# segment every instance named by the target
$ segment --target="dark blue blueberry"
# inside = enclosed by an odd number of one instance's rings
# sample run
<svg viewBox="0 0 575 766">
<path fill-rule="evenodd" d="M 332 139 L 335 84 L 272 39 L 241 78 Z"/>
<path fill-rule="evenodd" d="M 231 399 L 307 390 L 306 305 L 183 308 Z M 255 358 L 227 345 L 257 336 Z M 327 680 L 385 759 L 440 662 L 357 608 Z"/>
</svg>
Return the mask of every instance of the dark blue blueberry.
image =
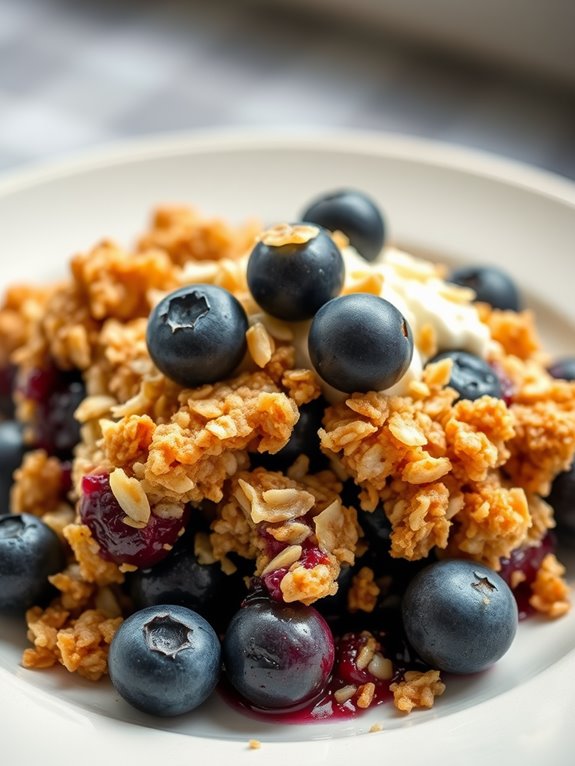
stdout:
<svg viewBox="0 0 575 766">
<path fill-rule="evenodd" d="M 353 189 L 344 189 L 325 194 L 314 200 L 307 208 L 302 216 L 302 220 L 318 224 L 332 231 L 339 230 L 347 236 L 351 244 L 366 260 L 371 261 L 375 260 L 381 251 L 385 238 L 385 222 L 379 209 L 371 198 L 364 193 Z"/>
<path fill-rule="evenodd" d="M 448 672 L 462 674 L 479 672 L 500 659 L 510 647 L 516 632 L 518 621 L 517 604 L 509 587 L 499 575 L 484 565 L 464 560 L 443 560 L 426 567 L 415 576 L 408 587 L 402 602 L 402 617 L 407 638 L 415 650 L 431 667 Z"/>
<path fill-rule="evenodd" d="M 247 279 L 250 290 L 257 303 L 268 313 L 283 320 L 296 321 L 312 318 L 321 306 L 339 294 L 344 283 L 345 269 L 341 252 L 327 231 L 317 227 L 309 227 L 317 233 L 304 243 L 290 243 L 277 246 L 260 239 L 252 251 L 247 265 Z"/>
<path fill-rule="evenodd" d="M 474 400 L 486 395 L 502 399 L 502 389 L 500 380 L 489 364 L 481 358 L 467 352 L 456 350 L 443 352 L 431 359 L 428 363 L 435 363 L 447 358 L 453 362 L 449 386 L 458 392 L 461 399 Z"/>
<path fill-rule="evenodd" d="M 193 387 L 220 380 L 230 375 L 242 360 L 246 349 L 245 334 L 249 326 L 244 309 L 234 296 L 225 289 L 212 285 L 196 284 L 181 288 L 167 295 L 153 310 L 148 321 L 147 332 L 148 351 L 155 365 L 169 378 L 184 387 Z"/>
<path fill-rule="evenodd" d="M 371 294 L 356 293 L 334 299 L 321 308 L 313 319 L 308 338 L 308 349 L 313 366 L 319 375 L 334 388 L 346 392 L 365 392 L 371 390 L 384 390 L 394 385 L 407 371 L 413 355 L 413 340 L 411 330 L 403 315 L 388 301 Z"/>
<path fill-rule="evenodd" d="M 208 622 L 195 612 L 180 606 L 159 605 L 147 608 L 133 614 L 122 623 L 111 644 L 108 661 L 111 681 L 118 692 L 131 705 L 149 714 L 168 717 L 183 714 L 197 707 L 209 697 L 219 680 L 221 650 L 217 635 Z"/>
<path fill-rule="evenodd" d="M 71 457 L 74 448 L 80 440 L 80 425 L 73 415 L 86 394 L 81 372 L 76 370 L 68 371 L 59 370 L 52 364 L 45 368 L 33 370 L 25 381 L 20 384 L 20 392 L 35 403 L 34 418 L 31 429 L 32 433 L 32 446 L 46 450 L 51 455 L 55 455 L 63 459 Z"/>
<path fill-rule="evenodd" d="M 228 679 L 237 692 L 255 707 L 265 710 L 287 710 L 299 707 L 319 695 L 327 683 L 334 663 L 334 640 L 327 623 L 315 609 L 301 604 L 284 604 L 259 598 L 249 602 L 236 613 L 229 626 L 223 641 L 223 657 Z"/>
<path fill-rule="evenodd" d="M 37 517 L 27 514 L 20 515 L 0 515 L 0 613 L 22 613 L 28 608 L 44 601 L 51 590 L 47 577 L 63 569 L 65 562 L 64 550 L 56 534 Z"/>
<path fill-rule="evenodd" d="M 511 278 L 505 271 L 493 266 L 465 266 L 454 270 L 447 276 L 450 282 L 473 289 L 476 294 L 476 301 L 485 302 L 497 309 L 519 311 L 521 307 L 521 299 L 517 287 Z"/>
<path fill-rule="evenodd" d="M 565 540 L 571 544 L 575 544 L 575 461 L 568 471 L 560 473 L 553 482 L 550 495 L 545 499 L 553 508 L 558 530 L 562 540 Z"/>
<path fill-rule="evenodd" d="M 219 563 L 209 564 L 200 564 L 193 550 L 193 542 L 187 534 L 184 541 L 179 542 L 168 556 L 151 568 L 140 569 L 128 577 L 129 592 L 137 609 L 162 604 L 184 606 L 204 616 L 212 625 L 224 627 L 234 613 L 246 592 L 241 576 L 224 574 Z"/>
<path fill-rule="evenodd" d="M 0 418 L 14 419 L 15 414 L 15 410 L 13 398 L 13 392 L 16 375 L 16 367 L 12 365 L 7 365 L 0 368 Z"/>
<path fill-rule="evenodd" d="M 10 491 L 13 481 L 13 473 L 21 465 L 25 450 L 21 425 L 15 421 L 5 421 L 0 423 L 0 513 L 7 513 L 9 510 L 9 501 Z"/>
<path fill-rule="evenodd" d="M 554 378 L 567 380 L 568 381 L 575 381 L 575 357 L 566 357 L 556 361 L 549 367 L 548 371 Z"/>
<path fill-rule="evenodd" d="M 320 450 L 318 431 L 321 426 L 327 403 L 323 396 L 299 408 L 300 417 L 287 444 L 276 454 L 263 453 L 255 455 L 253 463 L 264 466 L 267 470 L 276 471 L 281 471 L 290 467 L 301 453 L 305 454 L 310 460 L 310 471 L 314 472 L 327 468 L 328 460 Z"/>
</svg>

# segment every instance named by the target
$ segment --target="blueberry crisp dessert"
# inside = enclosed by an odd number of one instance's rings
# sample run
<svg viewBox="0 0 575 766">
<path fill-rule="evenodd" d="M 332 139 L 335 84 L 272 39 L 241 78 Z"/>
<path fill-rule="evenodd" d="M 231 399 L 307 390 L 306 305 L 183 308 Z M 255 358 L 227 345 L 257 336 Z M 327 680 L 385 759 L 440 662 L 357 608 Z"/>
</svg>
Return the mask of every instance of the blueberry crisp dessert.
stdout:
<svg viewBox="0 0 575 766">
<path fill-rule="evenodd" d="M 453 674 L 477 674 L 499 660 L 512 645 L 519 621 L 534 614 L 558 619 L 570 609 L 570 592 L 555 546 L 575 540 L 575 358 L 551 359 L 540 346 L 534 319 L 509 274 L 488 264 L 449 269 L 389 245 L 385 220 L 372 198 L 346 188 L 310 201 L 289 223 L 233 225 L 182 206 L 157 209 L 147 230 L 129 251 L 106 239 L 72 258 L 67 276 L 58 284 L 11 286 L 0 305 L 0 616 L 24 615 L 22 666 L 39 670 L 60 666 L 94 682 L 108 675 L 119 694 L 136 708 L 161 717 L 188 713 L 214 693 L 241 709 L 270 721 L 321 720 L 352 716 L 387 700 L 401 713 L 433 706 Z"/>
</svg>

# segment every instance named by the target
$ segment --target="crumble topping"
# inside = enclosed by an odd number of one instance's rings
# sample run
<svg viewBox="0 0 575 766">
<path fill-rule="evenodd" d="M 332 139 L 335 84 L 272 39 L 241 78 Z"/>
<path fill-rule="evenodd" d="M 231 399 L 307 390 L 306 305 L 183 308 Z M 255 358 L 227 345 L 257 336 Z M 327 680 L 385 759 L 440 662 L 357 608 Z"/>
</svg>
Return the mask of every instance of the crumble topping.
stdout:
<svg viewBox="0 0 575 766">
<path fill-rule="evenodd" d="M 391 684 L 390 689 L 393 693 L 395 706 L 400 712 L 409 713 L 415 708 L 432 708 L 436 696 L 441 696 L 445 690 L 445 685 L 440 679 L 439 670 L 430 670 L 424 673 L 417 671 L 407 671 L 401 681 Z"/>
<path fill-rule="evenodd" d="M 570 608 L 569 588 L 564 578 L 565 568 L 557 559 L 554 554 L 547 554 L 543 560 L 535 579 L 531 586 L 532 595 L 529 602 L 532 607 L 551 618 L 557 618 L 568 612 Z"/>
<path fill-rule="evenodd" d="M 15 475 L 11 511 L 39 515 L 70 545 L 68 567 L 49 579 L 60 594 L 45 610 L 35 607 L 26 614 L 32 648 L 25 651 L 23 666 L 36 669 L 59 664 L 94 681 L 105 673 L 108 646 L 127 609 L 117 589 L 132 568 L 104 561 L 88 527 L 78 522 L 73 506 L 85 473 L 108 471 L 112 490 L 126 514 L 125 523 L 144 526 L 152 513 L 163 518 L 180 518 L 188 504 L 211 519 L 210 533 L 196 533 L 193 545 L 202 563 L 219 562 L 227 574 L 236 570 L 230 554 L 253 561 L 255 577 L 277 577 L 282 600 L 309 604 L 336 593 L 339 572 L 365 550 L 355 508 L 342 500 L 343 482 L 351 478 L 358 487 L 361 507 L 368 512 L 382 506 L 391 524 L 391 556 L 413 561 L 435 552 L 482 561 L 496 570 L 517 546 L 537 544 L 554 524 L 551 507 L 544 500 L 556 475 L 570 466 L 575 454 L 575 384 L 549 377 L 531 313 L 499 311 L 482 304 L 472 307 L 470 290 L 444 283 L 441 268 L 391 249 L 383 266 L 357 261 L 340 232 L 332 238 L 345 251 L 346 277 L 342 293 L 363 292 L 399 297 L 416 318 L 415 351 L 425 361 L 444 348 L 450 327 L 429 321 L 425 296 L 431 296 L 471 323 L 473 350 L 486 357 L 509 384 L 508 402 L 490 397 L 462 402 L 448 385 L 451 372 L 449 359 L 411 372 L 400 395 L 356 392 L 327 407 L 319 437 L 331 469 L 310 475 L 308 457 L 302 454 L 283 474 L 254 467 L 258 453 L 277 453 L 288 441 L 299 418 L 299 408 L 321 396 L 323 385 L 313 370 L 296 366 L 296 333 L 290 324 L 266 315 L 253 301 L 246 282 L 247 255 L 261 229 L 254 221 L 235 227 L 215 219 L 205 220 L 192 208 L 161 207 L 133 252 L 106 240 L 72 259 L 69 281 L 44 288 L 20 286 L 9 289 L 0 310 L 0 366 L 15 361 L 21 376 L 52 363 L 62 370 L 82 370 L 88 394 L 75 415 L 82 425 L 81 442 L 75 450 L 72 493 L 63 491 L 65 466 L 39 449 L 28 453 Z M 147 352 L 145 335 L 149 311 L 170 289 L 202 281 L 230 289 L 249 315 L 248 353 L 234 378 L 184 390 L 157 372 Z M 543 560 L 532 586 L 531 607 L 550 618 L 561 616 L 571 607 L 563 567 L 551 553 Z M 423 673 L 408 670 L 391 688 L 399 711 L 431 706 L 445 688 L 436 669 Z M 348 611 L 371 613 L 384 586 L 368 566 L 354 574 L 348 596 Z M 393 664 L 368 639 L 357 662 L 377 680 L 392 680 Z M 259 239 L 274 246 L 309 240 L 318 234 L 316 226 L 282 226 L 266 231 Z M 359 708 L 373 704 L 375 685 L 368 683 L 345 686 L 333 694 L 338 702 L 354 698 Z M 25 425 L 33 421 L 34 403 L 18 393 L 18 415 Z M 400 293 L 404 277 L 416 284 L 413 303 Z M 462 318 L 462 335 L 469 330 Z"/>
<path fill-rule="evenodd" d="M 11 492 L 11 512 L 16 513 L 27 513 L 41 517 L 46 513 L 56 511 L 64 504 L 63 489 L 64 483 L 63 468 L 61 462 L 55 457 L 51 457 L 43 450 L 32 450 L 25 455 L 21 466 L 15 471 L 14 482 Z"/>
<path fill-rule="evenodd" d="M 322 597 L 335 594 L 341 563 L 353 564 L 359 532 L 355 510 L 342 505 L 336 491 L 341 489 L 330 472 L 324 472 L 326 483 L 321 482 L 321 474 L 296 481 L 279 473 L 258 468 L 250 472 L 241 471 L 228 482 L 224 498 L 216 509 L 216 518 L 212 523 L 210 540 L 214 557 L 230 566 L 228 555 L 233 552 L 247 559 L 255 559 L 255 576 L 285 569 L 279 585 L 284 601 L 310 604 Z M 318 547 L 320 554 L 318 560 L 308 564 L 306 553 L 310 546 Z M 275 553 L 277 546 L 270 545 L 269 539 L 286 545 L 279 553 Z"/>
<path fill-rule="evenodd" d="M 256 237 L 262 229 L 260 223 L 254 219 L 234 228 L 219 218 L 206 218 L 193 208 L 175 205 L 167 205 L 158 208 L 152 218 L 149 230 L 139 239 L 139 250 L 157 249 L 166 252 L 175 265 L 182 265 L 191 261 L 206 261 L 226 259 L 237 259 L 252 247 Z"/>
</svg>

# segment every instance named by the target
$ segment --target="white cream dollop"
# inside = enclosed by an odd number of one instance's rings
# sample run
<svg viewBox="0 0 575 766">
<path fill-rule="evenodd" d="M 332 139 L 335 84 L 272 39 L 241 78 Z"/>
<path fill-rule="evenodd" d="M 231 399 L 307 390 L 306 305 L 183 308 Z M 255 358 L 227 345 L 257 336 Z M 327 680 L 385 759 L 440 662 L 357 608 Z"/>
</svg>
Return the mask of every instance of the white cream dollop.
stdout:
<svg viewBox="0 0 575 766">
<path fill-rule="evenodd" d="M 342 250 L 346 269 L 346 287 L 358 281 L 362 275 L 377 273 L 382 276 L 383 282 L 379 295 L 391 303 L 403 314 L 410 326 L 415 340 L 424 325 L 431 325 L 435 334 L 438 352 L 449 350 L 464 350 L 485 358 L 490 341 L 490 335 L 487 326 L 481 322 L 476 307 L 472 304 L 473 293 L 467 289 L 450 284 L 440 277 L 434 263 L 413 256 L 394 247 L 387 247 L 376 261 L 371 263 L 362 258 L 354 248 L 348 246 Z M 391 387 L 384 392 L 390 395 L 406 395 L 410 382 L 421 378 L 423 367 L 427 359 L 415 345 L 411 363 L 406 373 Z M 298 338 L 301 358 L 308 361 L 307 336 Z M 343 397 L 329 387 L 324 392 L 330 402 Z M 305 350 L 300 345 L 305 339 Z"/>
</svg>

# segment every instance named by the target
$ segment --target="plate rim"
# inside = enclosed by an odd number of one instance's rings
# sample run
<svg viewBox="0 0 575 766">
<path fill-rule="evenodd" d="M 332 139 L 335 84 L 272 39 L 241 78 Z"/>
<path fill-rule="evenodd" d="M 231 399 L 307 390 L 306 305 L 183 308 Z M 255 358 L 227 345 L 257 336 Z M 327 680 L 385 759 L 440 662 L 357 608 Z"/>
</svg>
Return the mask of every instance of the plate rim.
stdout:
<svg viewBox="0 0 575 766">
<path fill-rule="evenodd" d="M 105 142 L 73 152 L 23 164 L 0 172 L 0 197 L 21 191 L 32 186 L 115 165 L 187 154 L 218 151 L 314 150 L 323 153 L 346 151 L 367 155 L 391 156 L 408 161 L 441 167 L 501 182 L 548 197 L 575 208 L 575 181 L 554 172 L 503 156 L 494 152 L 435 139 L 385 131 L 345 129 L 306 129 L 301 131 L 230 127 L 224 128 L 159 133 Z"/>
<path fill-rule="evenodd" d="M 299 134 L 282 131 L 226 130 L 164 134 L 110 143 L 47 162 L 38 163 L 0 175 L 0 198 L 49 182 L 115 165 L 206 152 L 253 150 L 305 150 L 329 153 L 344 151 L 367 155 L 390 156 L 419 164 L 450 169 L 532 192 L 575 209 L 575 183 L 558 175 L 486 152 L 448 144 L 430 139 L 367 131 L 309 131 Z M 162 752 L 169 755 L 173 764 L 188 763 L 191 749 L 201 757 L 233 758 L 238 764 L 253 763 L 254 755 L 237 740 L 206 739 L 157 729 L 146 730 L 141 727 L 92 712 L 78 711 L 65 700 L 57 699 L 62 715 L 75 729 L 78 739 L 85 739 L 95 746 L 101 738 L 109 740 L 97 761 L 94 752 L 85 759 L 86 766 L 100 762 L 113 746 L 129 747 L 134 735 L 142 738 L 134 753 L 142 765 L 155 762 Z M 274 757 L 277 766 L 292 764 L 343 764 L 362 752 L 368 757 L 377 753 L 393 752 L 393 745 L 401 747 L 407 735 L 408 727 L 385 731 L 387 742 L 379 751 L 377 736 L 359 740 L 355 737 L 327 740 L 264 742 L 265 757 Z M 450 763 L 455 754 L 445 737 L 459 739 L 458 731 L 468 724 L 463 719 L 469 708 L 442 718 L 430 718 L 409 729 L 409 741 L 421 743 L 431 721 L 442 732 L 444 749 L 436 760 L 432 753 L 426 752 L 426 763 Z M 35 687 L 18 688 L 17 678 L 0 668 L 0 678 L 25 707 L 40 708 L 42 700 L 35 699 Z M 485 710 L 493 708 L 505 713 L 505 702 L 516 692 L 515 688 L 472 707 L 478 728 L 492 718 Z M 550 668 L 553 675 L 575 669 L 575 649 Z M 542 672 L 519 686 L 536 696 L 545 694 Z M 575 690 L 566 690 L 563 702 L 575 709 Z M 494 746 L 494 731 L 486 733 L 483 747 Z M 22 764 L 36 762 L 36 756 L 31 761 L 19 759 Z M 30 746 L 36 754 L 36 744 L 30 739 Z M 409 765 L 420 762 L 409 757 Z M 566 734 L 573 740 L 573 731 Z M 172 760 L 172 742 L 175 756 Z"/>
</svg>

